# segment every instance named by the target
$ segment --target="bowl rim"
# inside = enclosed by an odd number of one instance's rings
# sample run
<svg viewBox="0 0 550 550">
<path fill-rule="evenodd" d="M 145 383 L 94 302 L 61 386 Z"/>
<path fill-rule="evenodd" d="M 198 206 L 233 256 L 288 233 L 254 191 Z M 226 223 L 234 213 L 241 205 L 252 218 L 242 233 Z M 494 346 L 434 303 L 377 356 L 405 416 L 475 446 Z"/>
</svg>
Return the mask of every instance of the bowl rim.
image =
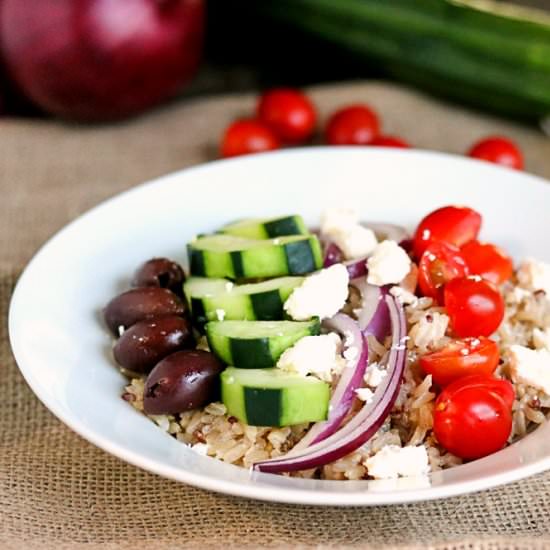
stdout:
<svg viewBox="0 0 550 550">
<path fill-rule="evenodd" d="M 26 366 L 19 360 L 23 354 L 15 334 L 15 327 L 27 281 L 31 275 L 35 264 L 64 235 L 84 220 L 94 216 L 98 212 L 145 190 L 160 185 L 178 185 L 179 177 L 217 169 L 231 163 L 261 162 L 263 158 L 276 156 L 329 154 L 334 155 L 365 154 L 364 148 L 344 146 L 340 147 L 315 146 L 295 148 L 226 159 L 220 159 L 181 169 L 144 182 L 111 196 L 79 215 L 53 234 L 39 247 L 25 267 L 17 282 L 9 303 L 8 324 L 9 342 L 19 370 L 32 391 L 50 412 L 77 434 L 100 449 L 137 467 L 169 479 L 218 493 L 273 502 L 312 505 L 334 505 L 343 506 L 401 504 L 445 498 L 472 493 L 516 481 L 550 469 L 550 455 L 533 462 L 477 479 L 447 483 L 424 488 L 402 489 L 381 492 L 373 491 L 362 492 L 311 490 L 273 485 L 245 484 L 195 473 L 187 469 L 157 462 L 129 449 L 122 443 L 110 440 L 86 425 L 75 416 L 67 416 L 62 408 L 32 376 L 32 367 Z M 478 160 L 442 152 L 415 149 L 401 150 L 385 147 L 376 147 L 376 151 L 384 154 L 417 156 L 427 159 L 436 158 L 455 163 L 477 164 L 498 174 L 501 170 L 508 174 L 510 169 Z M 519 171 L 517 176 L 534 184 L 548 186 L 548 181 L 541 177 Z M 271 474 L 254 474 L 260 481 Z M 335 480 L 324 480 L 328 483 L 342 483 Z"/>
</svg>

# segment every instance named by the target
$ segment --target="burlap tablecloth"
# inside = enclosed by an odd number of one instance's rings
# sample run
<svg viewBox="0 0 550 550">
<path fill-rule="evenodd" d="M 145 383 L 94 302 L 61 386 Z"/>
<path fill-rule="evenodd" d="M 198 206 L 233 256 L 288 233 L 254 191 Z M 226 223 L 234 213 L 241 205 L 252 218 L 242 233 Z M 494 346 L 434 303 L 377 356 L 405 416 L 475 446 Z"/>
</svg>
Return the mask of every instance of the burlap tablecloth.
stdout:
<svg viewBox="0 0 550 550">
<path fill-rule="evenodd" d="M 279 547 L 314 548 L 380 548 L 385 547 L 430 548 L 550 548 L 550 472 L 501 488 L 443 501 L 388 507 L 339 509 L 269 504 L 215 494 L 162 479 L 127 464 L 90 445 L 59 422 L 40 404 L 20 377 L 9 349 L 6 321 L 9 297 L 18 275 L 39 244 L 74 217 L 105 198 L 152 177 L 214 158 L 221 131 L 233 117 L 250 114 L 255 98 L 236 96 L 178 102 L 131 122 L 112 126 L 80 127 L 49 121 L 0 120 L 0 505 L 0 549 L 143 549 Z M 550 141 L 539 132 L 443 104 L 410 91 L 378 82 L 317 88 L 312 93 L 323 115 L 345 102 L 368 101 L 382 113 L 385 132 L 401 134 L 417 146 L 461 153 L 476 139 L 489 133 L 504 133 L 516 139 L 525 151 L 528 171 L 550 177 Z"/>
</svg>

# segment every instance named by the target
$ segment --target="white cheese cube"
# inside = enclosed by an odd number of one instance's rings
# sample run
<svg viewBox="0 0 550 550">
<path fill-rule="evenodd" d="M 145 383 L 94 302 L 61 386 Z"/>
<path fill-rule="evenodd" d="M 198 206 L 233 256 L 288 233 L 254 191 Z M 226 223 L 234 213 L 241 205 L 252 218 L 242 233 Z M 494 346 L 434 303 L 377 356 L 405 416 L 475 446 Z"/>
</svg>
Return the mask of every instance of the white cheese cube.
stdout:
<svg viewBox="0 0 550 550">
<path fill-rule="evenodd" d="M 387 371 L 378 367 L 377 363 L 372 363 L 367 369 L 363 379 L 366 384 L 371 388 L 375 388 L 382 382 L 383 378 L 387 375 Z"/>
<path fill-rule="evenodd" d="M 321 319 L 333 317 L 345 304 L 348 294 L 349 273 L 343 264 L 336 264 L 307 277 L 301 285 L 295 289 L 284 304 L 285 311 L 295 320 L 307 320 L 313 317 L 317 317 Z"/>
<path fill-rule="evenodd" d="M 532 291 L 543 290 L 550 298 L 550 264 L 538 261 L 532 258 L 528 258 L 521 264 L 517 274 L 519 282 L 522 286 Z"/>
<path fill-rule="evenodd" d="M 550 396 L 550 351 L 545 349 L 535 350 L 519 345 L 512 345 L 510 348 L 510 363 L 512 378 L 517 381 L 541 390 Z"/>
<path fill-rule="evenodd" d="M 377 479 L 390 479 L 399 477 L 420 476 L 428 474 L 430 470 L 426 448 L 423 446 L 408 446 L 402 448 L 396 445 L 387 445 L 374 455 L 368 458 L 364 463 L 367 468 L 369 475 Z"/>
<path fill-rule="evenodd" d="M 374 394 L 372 390 L 368 388 L 359 388 L 354 391 L 360 400 L 368 403 L 371 402 Z"/>
<path fill-rule="evenodd" d="M 277 367 L 285 371 L 294 373 L 304 376 L 311 374 L 316 376 L 322 380 L 331 382 L 333 373 L 340 373 L 345 363 L 340 354 L 341 342 L 340 337 L 335 333 L 331 333 L 326 335 L 312 336 L 307 336 L 302 338 L 293 346 L 285 351 L 278 360 Z"/>
<path fill-rule="evenodd" d="M 344 230 L 358 223 L 359 221 L 359 215 L 357 209 L 352 208 L 333 207 L 335 208 L 329 208 L 324 211 L 321 216 L 321 225 L 320 229 L 323 234 L 327 235 Z"/>
<path fill-rule="evenodd" d="M 368 270 L 367 283 L 378 286 L 382 286 L 388 284 L 395 284 L 399 283 L 408 275 L 411 265 L 411 260 L 405 251 L 394 241 L 386 240 L 376 246 L 372 255 L 368 258 L 367 263 Z"/>
<path fill-rule="evenodd" d="M 418 297 L 404 288 L 400 286 L 393 286 L 390 290 L 390 294 L 399 300 L 402 304 L 407 305 L 417 305 L 418 301 Z"/>
<path fill-rule="evenodd" d="M 362 258 L 367 256 L 373 251 L 377 244 L 377 240 L 374 232 L 358 223 L 358 215 L 356 211 L 351 209 L 333 208 L 324 212 L 321 222 L 321 230 L 322 234 L 330 238 L 342 251 L 346 259 L 351 260 Z"/>
</svg>

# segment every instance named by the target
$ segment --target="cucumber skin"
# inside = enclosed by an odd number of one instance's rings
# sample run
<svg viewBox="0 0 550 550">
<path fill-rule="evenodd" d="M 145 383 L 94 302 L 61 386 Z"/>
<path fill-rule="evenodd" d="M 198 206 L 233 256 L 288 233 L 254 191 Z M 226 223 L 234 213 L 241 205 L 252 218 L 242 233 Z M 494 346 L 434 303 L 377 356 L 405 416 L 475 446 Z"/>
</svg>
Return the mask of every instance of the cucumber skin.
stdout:
<svg viewBox="0 0 550 550">
<path fill-rule="evenodd" d="M 322 382 L 311 384 L 294 385 L 283 388 L 270 388 L 254 387 L 253 385 L 243 386 L 235 382 L 235 373 L 239 370 L 229 366 L 221 375 L 221 387 L 222 401 L 226 407 L 228 414 L 234 416 L 242 422 L 249 425 L 280 427 L 309 422 L 314 422 L 326 420 L 328 413 L 328 408 L 330 397 L 330 389 L 329 384 Z M 247 398 L 258 405 L 250 412 L 250 401 L 247 411 Z"/>
<path fill-rule="evenodd" d="M 246 368 L 253 369 L 273 367 L 285 350 L 293 346 L 297 341 L 306 336 L 316 335 L 320 334 L 320 323 L 317 319 L 310 322 L 300 324 L 298 329 L 274 337 L 240 338 L 234 338 L 224 335 L 219 335 L 216 330 L 221 322 L 211 322 L 206 325 L 206 333 L 210 349 L 222 361 L 237 368 Z"/>
<path fill-rule="evenodd" d="M 197 249 L 191 244 L 187 246 L 190 268 L 192 276 L 238 279 L 278 277 L 288 275 L 302 275 L 313 272 L 322 267 L 322 255 L 320 243 L 316 236 L 312 235 L 307 238 L 279 245 L 268 246 L 229 252 Z"/>
<path fill-rule="evenodd" d="M 422 87 L 433 93 L 522 120 L 535 121 L 550 114 L 550 17 L 539 17 L 539 21 L 522 16 L 523 10 L 517 10 L 517 16 L 502 16 L 499 9 L 479 10 L 472 6 L 448 0 L 397 0 L 389 2 L 378 0 L 291 0 L 266 0 L 254 4 L 256 9 L 351 51 L 359 58 L 381 62 L 388 73 L 402 80 Z"/>
<path fill-rule="evenodd" d="M 242 226 L 237 226 L 237 224 L 231 224 L 221 229 L 219 233 L 255 239 L 271 239 L 279 237 L 295 235 L 308 235 L 309 233 L 301 217 L 296 215 L 278 218 L 262 223 L 259 221 L 255 223 L 251 221 L 250 225 Z"/>
<path fill-rule="evenodd" d="M 304 279 L 298 276 L 278 288 L 249 294 L 237 294 L 220 292 L 214 295 L 203 297 L 193 297 L 190 292 L 188 284 L 190 280 L 184 285 L 184 293 L 190 306 L 192 317 L 195 324 L 202 332 L 205 323 L 218 320 L 216 309 L 225 312 L 224 320 L 252 321 L 257 320 L 274 321 L 283 320 L 285 316 L 283 305 L 295 288 L 301 285 Z"/>
</svg>

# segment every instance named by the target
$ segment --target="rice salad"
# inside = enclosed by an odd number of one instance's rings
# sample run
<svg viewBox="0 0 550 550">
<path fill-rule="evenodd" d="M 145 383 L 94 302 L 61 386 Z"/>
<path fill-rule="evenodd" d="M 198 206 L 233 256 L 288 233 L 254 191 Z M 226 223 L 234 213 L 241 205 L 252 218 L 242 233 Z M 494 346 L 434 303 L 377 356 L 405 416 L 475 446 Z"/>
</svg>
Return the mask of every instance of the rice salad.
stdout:
<svg viewBox="0 0 550 550">
<path fill-rule="evenodd" d="M 300 216 L 245 220 L 223 227 L 217 234 L 197 237 L 188 247 L 190 277 L 175 263 L 165 259 L 151 259 L 135 273 L 133 289 L 110 302 L 104 316 L 115 337 L 114 358 L 130 380 L 121 397 L 171 435 L 200 454 L 238 466 L 290 476 L 336 480 L 382 479 L 425 475 L 497 452 L 544 423 L 550 412 L 550 264 L 527 258 L 515 270 L 511 260 L 501 248 L 478 240 L 482 216 L 467 207 L 446 206 L 426 215 L 412 236 L 397 225 L 360 223 L 358 213 L 350 209 L 329 209 L 321 217 L 319 230 L 309 231 Z"/>
</svg>

